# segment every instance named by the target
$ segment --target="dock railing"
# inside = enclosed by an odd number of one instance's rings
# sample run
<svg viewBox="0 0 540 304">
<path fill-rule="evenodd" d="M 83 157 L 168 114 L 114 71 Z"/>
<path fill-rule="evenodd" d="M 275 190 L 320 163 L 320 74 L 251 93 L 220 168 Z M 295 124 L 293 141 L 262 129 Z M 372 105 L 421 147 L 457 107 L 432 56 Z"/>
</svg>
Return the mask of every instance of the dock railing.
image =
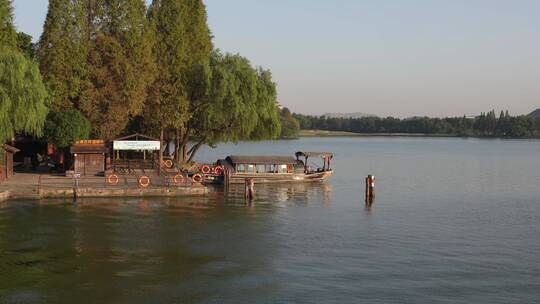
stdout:
<svg viewBox="0 0 540 304">
<path fill-rule="evenodd" d="M 72 177 L 58 176 L 51 176 L 43 175 L 39 177 L 38 184 L 38 191 L 50 189 L 70 189 L 74 188 L 79 189 L 85 188 L 100 189 L 133 189 L 156 188 L 172 188 L 193 187 L 199 185 L 193 182 L 190 178 L 184 177 L 181 183 L 175 182 L 174 180 L 174 176 L 167 174 L 163 174 L 160 176 L 150 176 L 148 186 L 144 187 L 139 183 L 140 176 L 134 175 L 122 175 L 118 175 L 118 182 L 114 181 L 112 184 L 108 178 L 109 177 L 99 176 L 76 176 Z"/>
</svg>

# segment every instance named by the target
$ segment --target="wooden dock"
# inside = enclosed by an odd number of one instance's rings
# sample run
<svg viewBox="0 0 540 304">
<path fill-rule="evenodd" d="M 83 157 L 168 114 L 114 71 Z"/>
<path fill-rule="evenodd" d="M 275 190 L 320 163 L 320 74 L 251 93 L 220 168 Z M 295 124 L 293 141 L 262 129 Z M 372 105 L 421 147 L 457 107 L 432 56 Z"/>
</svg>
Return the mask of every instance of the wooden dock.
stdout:
<svg viewBox="0 0 540 304">
<path fill-rule="evenodd" d="M 201 184 L 188 183 L 181 185 L 176 185 L 172 183 L 165 177 L 153 179 L 151 185 L 144 188 L 139 186 L 138 179 L 134 176 L 120 176 L 120 183 L 113 185 L 109 184 L 105 177 L 85 177 L 76 179 L 71 177 L 57 176 L 27 173 L 17 173 L 12 179 L 0 184 L 0 201 L 15 200 L 35 200 L 51 198 L 60 198 L 123 197 L 166 197 L 197 196 L 209 194 L 209 188 Z"/>
</svg>

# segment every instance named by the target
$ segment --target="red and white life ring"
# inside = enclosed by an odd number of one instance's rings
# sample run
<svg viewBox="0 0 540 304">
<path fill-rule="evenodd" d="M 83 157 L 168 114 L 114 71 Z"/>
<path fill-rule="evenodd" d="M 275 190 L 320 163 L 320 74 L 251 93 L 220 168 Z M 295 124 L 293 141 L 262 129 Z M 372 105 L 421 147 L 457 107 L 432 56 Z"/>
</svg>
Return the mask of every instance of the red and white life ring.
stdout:
<svg viewBox="0 0 540 304">
<path fill-rule="evenodd" d="M 222 166 L 218 166 L 214 168 L 214 174 L 218 175 L 222 175 L 224 171 L 224 168 Z"/>
<path fill-rule="evenodd" d="M 108 176 L 107 181 L 109 184 L 113 185 L 117 185 L 119 183 L 119 179 L 118 175 L 114 174 L 112 174 Z"/>
<path fill-rule="evenodd" d="M 196 174 L 192 176 L 192 181 L 195 183 L 201 183 L 203 182 L 203 178 L 200 174 Z"/>
<path fill-rule="evenodd" d="M 139 185 L 144 188 L 148 187 L 150 184 L 150 178 L 146 176 L 141 176 L 138 180 Z"/>
<path fill-rule="evenodd" d="M 204 174 L 208 174 L 212 171 L 211 170 L 210 166 L 205 164 L 205 165 L 202 166 L 201 171 Z"/>
<path fill-rule="evenodd" d="M 183 175 L 182 174 L 178 174 L 173 177 L 173 182 L 176 184 L 183 184 L 185 181 L 185 179 Z"/>
</svg>

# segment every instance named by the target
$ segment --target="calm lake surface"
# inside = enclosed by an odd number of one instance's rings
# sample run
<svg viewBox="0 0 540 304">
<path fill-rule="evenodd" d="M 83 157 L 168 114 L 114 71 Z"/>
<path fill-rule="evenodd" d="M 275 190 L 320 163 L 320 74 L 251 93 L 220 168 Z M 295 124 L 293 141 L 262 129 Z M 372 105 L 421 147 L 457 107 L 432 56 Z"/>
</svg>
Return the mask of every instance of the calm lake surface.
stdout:
<svg viewBox="0 0 540 304">
<path fill-rule="evenodd" d="M 69 201 L 48 201 L 46 205 L 23 201 L 11 202 L 0 207 L 0 303 L 540 303 L 540 141 L 439 138 L 375 138 L 319 138 L 224 145 L 200 152 L 200 160 L 213 161 L 228 154 L 290 154 L 299 149 L 333 151 L 335 175 L 325 184 L 256 186 L 256 200 L 252 206 L 245 205 L 241 188 L 233 188 L 229 194 L 217 192 L 203 198 L 159 199 L 90 199 L 74 204 Z M 369 173 L 377 176 L 376 201 L 370 209 L 365 208 L 363 179 Z"/>
</svg>

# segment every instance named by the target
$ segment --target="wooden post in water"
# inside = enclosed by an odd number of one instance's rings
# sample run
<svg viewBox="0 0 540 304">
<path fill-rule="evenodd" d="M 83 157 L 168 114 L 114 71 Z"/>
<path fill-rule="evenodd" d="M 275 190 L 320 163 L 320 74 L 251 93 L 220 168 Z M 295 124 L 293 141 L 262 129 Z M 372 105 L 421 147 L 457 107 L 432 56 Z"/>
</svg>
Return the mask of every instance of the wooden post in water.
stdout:
<svg viewBox="0 0 540 304">
<path fill-rule="evenodd" d="M 368 175 L 365 180 L 365 192 L 366 204 L 372 205 L 375 195 L 375 177 L 371 175 Z"/>
<path fill-rule="evenodd" d="M 254 197 L 254 179 L 252 178 L 246 178 L 245 181 L 245 197 L 247 201 L 252 201 Z"/>
</svg>

